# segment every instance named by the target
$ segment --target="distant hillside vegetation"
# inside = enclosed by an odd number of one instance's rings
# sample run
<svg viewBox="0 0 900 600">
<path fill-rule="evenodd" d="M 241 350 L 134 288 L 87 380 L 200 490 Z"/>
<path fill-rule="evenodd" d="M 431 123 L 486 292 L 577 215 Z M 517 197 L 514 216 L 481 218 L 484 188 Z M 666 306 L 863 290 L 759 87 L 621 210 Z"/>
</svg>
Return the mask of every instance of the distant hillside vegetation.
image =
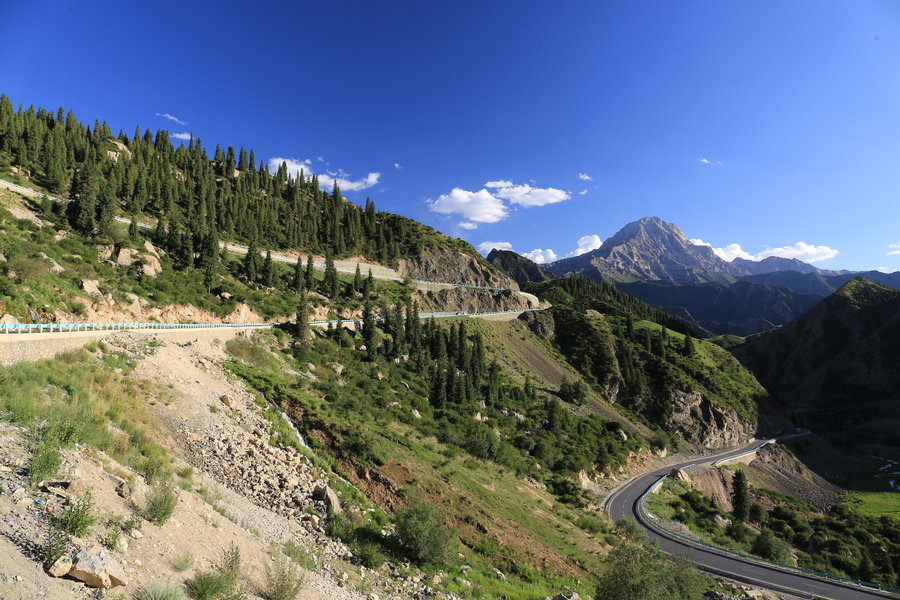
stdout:
<svg viewBox="0 0 900 600">
<path fill-rule="evenodd" d="M 736 356 L 755 373 L 761 382 L 793 412 L 798 425 L 813 427 L 818 431 L 851 432 L 856 426 L 877 422 L 885 426 L 883 441 L 900 446 L 900 350 L 900 292 L 857 276 L 796 321 L 755 338 L 733 350 Z M 876 434 L 867 429 L 868 442 L 875 443 L 871 436 Z"/>
</svg>

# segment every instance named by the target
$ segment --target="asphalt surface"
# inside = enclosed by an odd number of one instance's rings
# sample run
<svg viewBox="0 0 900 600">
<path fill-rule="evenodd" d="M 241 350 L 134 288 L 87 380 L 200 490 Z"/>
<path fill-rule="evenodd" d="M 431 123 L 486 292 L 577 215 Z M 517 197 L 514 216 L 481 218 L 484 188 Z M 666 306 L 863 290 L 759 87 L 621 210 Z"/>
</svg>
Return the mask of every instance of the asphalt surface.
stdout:
<svg viewBox="0 0 900 600">
<path fill-rule="evenodd" d="M 704 464 L 746 453 L 767 444 L 767 440 L 754 442 L 740 449 L 683 463 L 665 467 L 638 477 L 616 491 L 607 502 L 607 511 L 615 522 L 624 516 L 634 519 L 646 530 L 650 540 L 656 540 L 663 551 L 672 554 L 685 554 L 702 570 L 760 587 L 802 598 L 818 598 L 830 600 L 870 600 L 874 598 L 899 598 L 895 595 L 831 581 L 779 569 L 733 556 L 724 555 L 701 547 L 696 547 L 686 542 L 650 528 L 645 518 L 638 513 L 638 501 L 664 475 L 668 474 L 672 469 Z"/>
</svg>

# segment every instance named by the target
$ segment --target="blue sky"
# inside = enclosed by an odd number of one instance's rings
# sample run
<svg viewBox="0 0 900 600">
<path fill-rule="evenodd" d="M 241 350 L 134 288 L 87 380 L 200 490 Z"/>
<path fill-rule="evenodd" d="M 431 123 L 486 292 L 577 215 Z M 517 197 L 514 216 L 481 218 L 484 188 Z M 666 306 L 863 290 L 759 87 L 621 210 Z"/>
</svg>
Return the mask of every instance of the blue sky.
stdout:
<svg viewBox="0 0 900 600">
<path fill-rule="evenodd" d="M 540 259 L 595 246 L 629 221 L 652 214 L 679 224 L 686 234 L 733 256 L 776 253 L 814 260 L 823 268 L 900 270 L 900 2 L 893 0 L 740 0 L 541 2 L 294 2 L 290 3 L 92 2 L 4 1 L 4 35 L 0 37 L 0 88 L 17 104 L 72 108 L 84 122 L 99 118 L 131 135 L 136 125 L 198 135 L 210 149 L 217 143 L 254 148 L 260 160 L 284 159 L 342 181 L 346 197 L 360 203 L 370 196 L 380 209 L 407 215 L 474 244 L 501 242 Z"/>
</svg>

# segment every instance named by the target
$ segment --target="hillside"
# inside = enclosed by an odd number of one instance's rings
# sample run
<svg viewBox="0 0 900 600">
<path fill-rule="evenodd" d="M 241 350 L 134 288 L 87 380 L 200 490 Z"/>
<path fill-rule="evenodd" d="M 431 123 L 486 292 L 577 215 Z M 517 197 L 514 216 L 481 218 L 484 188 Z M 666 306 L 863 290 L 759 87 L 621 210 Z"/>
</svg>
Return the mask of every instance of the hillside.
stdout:
<svg viewBox="0 0 900 600">
<path fill-rule="evenodd" d="M 477 264 L 496 281 L 504 279 L 469 244 L 443 235 L 429 227 L 396 214 L 378 212 L 370 198 L 363 208 L 345 200 L 337 186 L 323 192 L 316 176 L 288 172 L 284 164 L 272 174 L 263 162 L 257 164 L 254 150 L 216 147 L 212 152 L 193 138 L 187 145 L 173 146 L 167 131 L 136 130 L 131 138 L 121 131 L 114 137 L 106 123 L 83 124 L 70 112 L 31 108 L 15 111 L 9 98 L 3 94 L 0 98 L 0 176 L 69 200 L 56 208 L 80 233 L 106 235 L 115 215 L 155 225 L 159 245 L 172 255 L 187 260 L 189 254 L 199 251 L 201 262 L 220 239 L 268 249 L 296 249 L 333 257 L 364 256 L 373 261 L 396 266 L 402 259 L 415 263 L 421 256 L 437 251 L 463 265 Z"/>
<path fill-rule="evenodd" d="M 899 445 L 896 426 L 900 417 L 900 373 L 896 368 L 900 356 L 895 342 L 900 334 L 900 291 L 890 289 L 863 278 L 855 278 L 794 322 L 755 338 L 733 349 L 734 353 L 793 414 L 798 425 L 851 437 L 854 430 L 867 423 L 881 423 L 882 429 L 881 441 L 895 446 Z"/>
<path fill-rule="evenodd" d="M 506 274 L 521 285 L 527 282 L 537 282 L 546 281 L 554 277 L 547 269 L 516 253 L 511 251 L 492 249 L 488 255 L 487 260 L 498 269 Z"/>
</svg>

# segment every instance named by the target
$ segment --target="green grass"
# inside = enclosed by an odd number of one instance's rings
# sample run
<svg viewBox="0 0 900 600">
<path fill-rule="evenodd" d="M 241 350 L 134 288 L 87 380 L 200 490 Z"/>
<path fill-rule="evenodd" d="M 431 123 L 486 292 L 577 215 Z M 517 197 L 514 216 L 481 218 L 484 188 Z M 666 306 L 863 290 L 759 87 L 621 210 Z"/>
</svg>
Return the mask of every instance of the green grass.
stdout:
<svg viewBox="0 0 900 600">
<path fill-rule="evenodd" d="M 868 516 L 875 517 L 888 516 L 896 519 L 900 519 L 900 493 L 896 492 L 874 492 L 852 491 L 845 494 L 846 501 L 849 507 L 856 511 Z"/>
<path fill-rule="evenodd" d="M 159 526 L 163 526 L 172 514 L 177 503 L 177 493 L 174 488 L 169 485 L 160 485 L 152 488 L 148 495 L 145 511 L 146 518 Z"/>
</svg>

